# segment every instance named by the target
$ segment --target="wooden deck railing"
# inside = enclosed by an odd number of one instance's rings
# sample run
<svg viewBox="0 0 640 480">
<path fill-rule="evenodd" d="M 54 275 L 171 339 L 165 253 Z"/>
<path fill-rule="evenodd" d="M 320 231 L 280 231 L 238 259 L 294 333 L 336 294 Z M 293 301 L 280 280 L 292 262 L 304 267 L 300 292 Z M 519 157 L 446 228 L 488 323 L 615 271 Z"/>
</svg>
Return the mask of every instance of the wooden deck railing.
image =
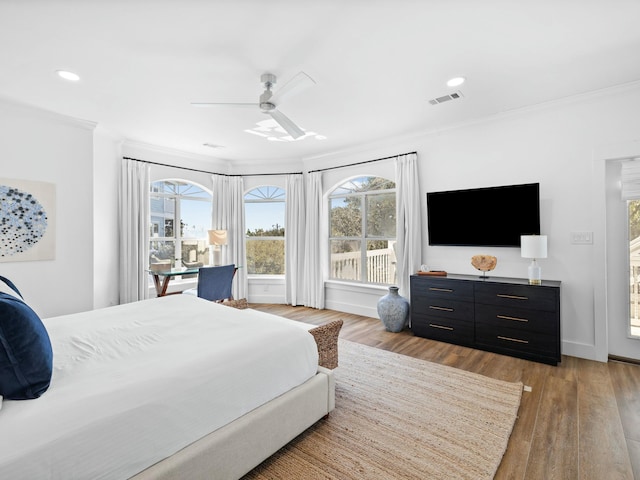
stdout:
<svg viewBox="0 0 640 480">
<path fill-rule="evenodd" d="M 393 284 L 397 283 L 396 274 L 395 256 L 392 248 L 386 249 L 371 250 L 366 252 L 366 281 L 370 283 Z M 330 278 L 342 280 L 362 281 L 362 273 L 361 256 L 360 252 L 348 252 L 346 253 L 335 253 L 331 255 Z"/>
</svg>

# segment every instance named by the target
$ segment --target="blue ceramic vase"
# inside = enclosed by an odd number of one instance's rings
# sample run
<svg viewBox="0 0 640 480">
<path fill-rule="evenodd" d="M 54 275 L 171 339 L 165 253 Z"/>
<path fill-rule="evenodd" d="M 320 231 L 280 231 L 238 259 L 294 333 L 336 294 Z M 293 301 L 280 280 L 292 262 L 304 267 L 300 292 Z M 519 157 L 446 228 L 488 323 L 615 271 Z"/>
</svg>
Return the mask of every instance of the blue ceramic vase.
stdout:
<svg viewBox="0 0 640 480">
<path fill-rule="evenodd" d="M 380 298 L 377 304 L 377 312 L 386 329 L 391 332 L 398 332 L 402 331 L 407 323 L 409 312 L 409 302 L 403 297 L 399 295 L 397 286 L 390 286 L 388 294 Z"/>
</svg>

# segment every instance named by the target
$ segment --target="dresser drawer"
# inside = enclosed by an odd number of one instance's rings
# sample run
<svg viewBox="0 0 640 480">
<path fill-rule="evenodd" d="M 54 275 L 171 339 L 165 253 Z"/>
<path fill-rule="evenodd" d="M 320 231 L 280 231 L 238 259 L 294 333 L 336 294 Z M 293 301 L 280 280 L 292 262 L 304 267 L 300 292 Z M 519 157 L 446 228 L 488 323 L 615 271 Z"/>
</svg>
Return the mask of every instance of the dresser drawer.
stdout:
<svg viewBox="0 0 640 480">
<path fill-rule="evenodd" d="M 559 358 L 558 351 L 558 337 L 544 333 L 506 328 L 484 327 L 480 327 L 476 325 L 475 338 L 476 344 L 482 347 L 486 347 L 491 350 L 507 350 L 511 352 L 523 352 L 544 355 L 555 358 Z"/>
<path fill-rule="evenodd" d="M 526 308 L 549 311 L 557 311 L 559 305 L 558 290 L 541 286 L 518 285 L 504 284 L 484 284 L 480 283 L 475 285 L 475 303 L 497 305 L 511 307 Z"/>
<path fill-rule="evenodd" d="M 547 280 L 541 285 L 529 285 L 526 279 L 494 277 L 485 279 L 470 275 L 451 274 L 446 277 L 411 275 L 411 329 L 414 335 L 554 365 L 561 361 L 560 310 L 560 282 Z"/>
<path fill-rule="evenodd" d="M 472 320 L 463 320 L 424 315 L 414 315 L 412 319 L 411 329 L 415 335 L 419 336 L 447 342 L 465 345 L 473 345 L 474 341 L 474 325 Z"/>
<path fill-rule="evenodd" d="M 473 322 L 474 310 L 474 304 L 470 302 L 457 300 L 452 298 L 430 297 L 412 297 L 411 307 L 412 315 L 412 322 L 414 313 L 430 316 L 436 316 L 444 318 L 466 320 Z"/>
<path fill-rule="evenodd" d="M 544 332 L 548 334 L 555 335 L 559 327 L 558 313 L 553 311 L 535 310 L 510 306 L 475 304 L 475 317 L 476 325 L 480 328 L 486 326 L 500 328 L 509 328 L 517 330 L 527 331 Z"/>
<path fill-rule="evenodd" d="M 459 300 L 467 300 L 472 301 L 474 296 L 473 282 L 461 280 L 451 280 L 444 277 L 411 277 L 411 296 L 412 300 L 417 297 L 422 297 L 455 298 Z"/>
</svg>

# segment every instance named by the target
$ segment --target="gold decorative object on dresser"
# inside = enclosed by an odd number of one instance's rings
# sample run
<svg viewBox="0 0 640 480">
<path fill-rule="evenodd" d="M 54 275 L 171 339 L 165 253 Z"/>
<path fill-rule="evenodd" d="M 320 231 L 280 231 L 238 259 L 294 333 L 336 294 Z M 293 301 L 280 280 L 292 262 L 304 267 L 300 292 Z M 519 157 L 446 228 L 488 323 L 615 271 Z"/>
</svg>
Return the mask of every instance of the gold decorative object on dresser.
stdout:
<svg viewBox="0 0 640 480">
<path fill-rule="evenodd" d="M 497 264 L 497 259 L 495 256 L 487 255 L 474 255 L 471 259 L 472 266 L 478 270 L 482 271 L 482 277 L 486 279 L 486 272 L 494 270 Z"/>
<path fill-rule="evenodd" d="M 499 277 L 486 278 L 468 275 L 450 274 L 446 277 L 431 277 L 411 275 L 411 328 L 415 335 L 554 365 L 561 361 L 560 310 L 560 281 L 542 281 L 540 285 L 530 285 L 528 279 L 503 278 Z"/>
</svg>

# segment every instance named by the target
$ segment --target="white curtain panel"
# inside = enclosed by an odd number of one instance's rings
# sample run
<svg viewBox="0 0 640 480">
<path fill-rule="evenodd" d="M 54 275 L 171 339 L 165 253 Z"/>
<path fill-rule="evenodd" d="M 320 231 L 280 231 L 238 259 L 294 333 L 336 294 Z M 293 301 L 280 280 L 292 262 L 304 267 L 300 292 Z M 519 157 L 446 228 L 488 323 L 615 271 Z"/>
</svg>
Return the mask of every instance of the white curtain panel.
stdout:
<svg viewBox="0 0 640 480">
<path fill-rule="evenodd" d="M 636 158 L 628 160 L 622 162 L 621 171 L 621 196 L 622 200 L 635 200 L 640 198 L 640 158 Z"/>
<path fill-rule="evenodd" d="M 244 193 L 243 178 L 239 176 L 212 175 L 212 229 L 227 229 L 227 245 L 222 246 L 222 264 L 228 264 L 232 263 L 239 267 L 234 280 L 232 292 L 235 299 L 247 298 L 248 287 L 246 261 L 244 203 Z"/>
<path fill-rule="evenodd" d="M 291 174 L 286 177 L 285 230 L 285 299 L 286 303 L 294 306 L 299 305 L 304 305 L 303 287 L 305 254 L 304 253 L 305 223 L 305 194 L 303 174 Z"/>
<path fill-rule="evenodd" d="M 398 287 L 400 295 L 409 298 L 410 275 L 418 271 L 421 263 L 422 236 L 420 212 L 421 200 L 418 179 L 417 154 L 413 153 L 398 156 L 396 160 L 396 184 L 397 242 L 396 246 Z"/>
<path fill-rule="evenodd" d="M 305 232 L 305 243 L 304 282 L 303 298 L 306 306 L 320 309 L 324 308 L 325 298 L 324 291 L 323 244 L 321 240 L 323 232 L 323 214 L 324 206 L 322 188 L 322 172 L 311 172 L 307 177 L 306 227 Z"/>
<path fill-rule="evenodd" d="M 121 171 L 121 180 L 119 201 L 120 223 L 120 304 L 128 303 L 145 299 L 149 297 L 149 275 L 147 271 L 149 258 L 149 226 L 150 210 L 149 201 L 150 179 L 150 169 L 148 164 L 128 159 L 123 159 Z"/>
</svg>

